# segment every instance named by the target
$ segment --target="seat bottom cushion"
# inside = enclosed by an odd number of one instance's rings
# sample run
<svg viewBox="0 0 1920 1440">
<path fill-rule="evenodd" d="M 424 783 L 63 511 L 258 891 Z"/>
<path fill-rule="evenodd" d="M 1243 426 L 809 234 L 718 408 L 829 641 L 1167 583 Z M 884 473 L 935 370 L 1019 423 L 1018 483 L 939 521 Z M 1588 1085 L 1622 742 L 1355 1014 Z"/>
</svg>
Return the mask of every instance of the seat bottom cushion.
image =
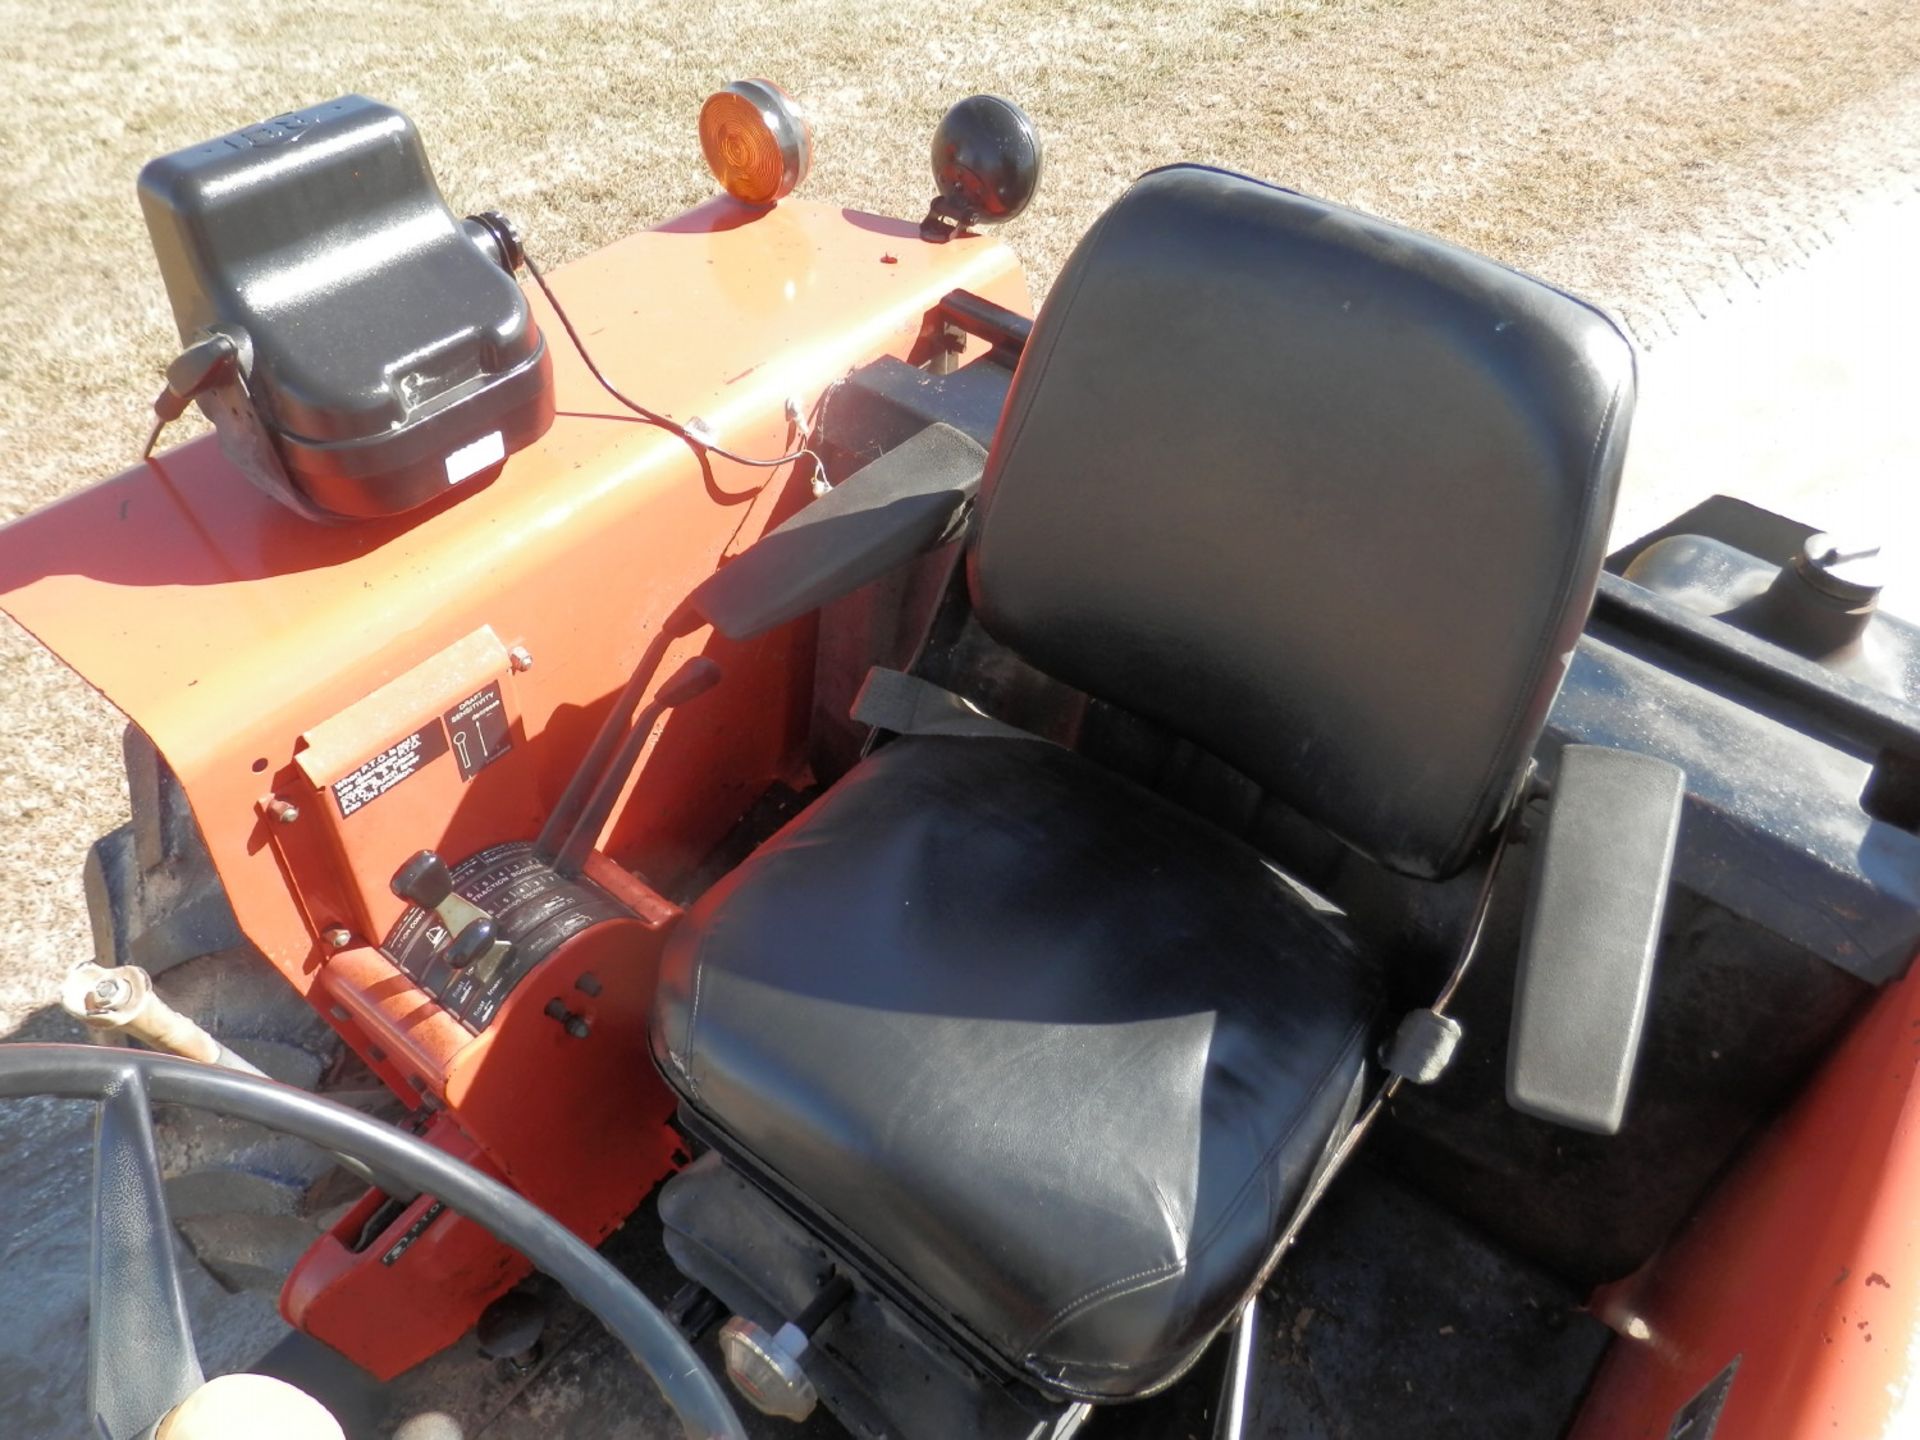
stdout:
<svg viewBox="0 0 1920 1440">
<path fill-rule="evenodd" d="M 1148 1393 L 1178 1375 L 1231 1315 L 1352 1108 L 1380 1001 L 1376 970 L 1333 918 L 1317 911 L 1260 856 L 1225 833 L 1069 752 L 1034 740 L 924 737 L 899 740 L 872 755 L 705 897 L 682 922 L 664 960 L 653 1026 L 655 1057 L 693 1111 L 806 1215 L 847 1238 L 918 1304 L 1015 1372 L 1055 1394 L 1107 1400 Z"/>
</svg>

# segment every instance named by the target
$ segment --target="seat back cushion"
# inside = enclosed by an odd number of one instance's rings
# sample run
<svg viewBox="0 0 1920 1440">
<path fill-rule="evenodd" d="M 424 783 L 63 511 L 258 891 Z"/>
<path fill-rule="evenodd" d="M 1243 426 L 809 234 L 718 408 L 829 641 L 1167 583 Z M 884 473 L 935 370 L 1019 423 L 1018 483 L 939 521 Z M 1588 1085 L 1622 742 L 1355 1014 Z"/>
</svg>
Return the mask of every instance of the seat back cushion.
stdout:
<svg viewBox="0 0 1920 1440">
<path fill-rule="evenodd" d="M 1058 279 L 1026 348 L 988 463 L 969 563 L 975 608 L 991 634 L 1058 679 L 1171 727 L 1239 768 L 1355 849 L 1403 873 L 1438 879 L 1462 868 L 1505 811 L 1562 677 L 1596 586 L 1635 395 L 1632 348 L 1604 313 L 1545 284 L 1426 235 L 1230 173 L 1184 165 L 1143 176 L 1086 235 Z"/>
</svg>

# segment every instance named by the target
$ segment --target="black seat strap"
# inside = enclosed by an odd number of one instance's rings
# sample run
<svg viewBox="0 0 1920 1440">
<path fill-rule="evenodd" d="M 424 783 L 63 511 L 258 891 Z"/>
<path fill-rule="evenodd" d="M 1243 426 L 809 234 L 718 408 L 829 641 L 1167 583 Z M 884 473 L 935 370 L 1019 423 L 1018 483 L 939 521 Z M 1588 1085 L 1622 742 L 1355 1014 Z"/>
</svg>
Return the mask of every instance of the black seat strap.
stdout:
<svg viewBox="0 0 1920 1440">
<path fill-rule="evenodd" d="M 976 704 L 953 692 L 915 675 L 875 666 L 870 671 L 850 710 L 851 719 L 871 727 L 902 735 L 937 735 L 1027 739 L 1042 743 L 1052 743 L 983 713 Z"/>
</svg>

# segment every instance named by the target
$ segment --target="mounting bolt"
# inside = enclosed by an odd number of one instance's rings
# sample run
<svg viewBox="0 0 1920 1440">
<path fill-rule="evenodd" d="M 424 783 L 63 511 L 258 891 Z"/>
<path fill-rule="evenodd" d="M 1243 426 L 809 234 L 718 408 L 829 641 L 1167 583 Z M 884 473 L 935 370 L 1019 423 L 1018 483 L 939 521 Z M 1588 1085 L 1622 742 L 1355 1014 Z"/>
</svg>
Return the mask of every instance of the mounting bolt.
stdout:
<svg viewBox="0 0 1920 1440">
<path fill-rule="evenodd" d="M 543 1335 L 550 1317 L 549 1305 L 535 1293 L 516 1288 L 502 1296 L 483 1311 L 475 1327 L 475 1339 L 482 1355 L 502 1362 L 517 1374 L 528 1374 L 540 1360 Z"/>
<path fill-rule="evenodd" d="M 321 938 L 329 949 L 337 951 L 347 948 L 352 944 L 354 937 L 350 929 L 343 926 L 333 926 L 323 930 Z"/>
<path fill-rule="evenodd" d="M 291 802 L 279 796 L 272 796 L 264 804 L 265 813 L 276 822 L 283 824 L 292 824 L 300 818 L 299 808 Z"/>
<path fill-rule="evenodd" d="M 515 673 L 523 673 L 533 668 L 534 659 L 530 651 L 523 645 L 515 645 L 509 650 L 508 655 L 511 670 Z"/>
<path fill-rule="evenodd" d="M 126 979 L 118 976 L 107 976 L 94 984 L 87 992 L 84 1001 L 86 1012 L 93 1014 L 104 1014 L 131 999 L 131 988 Z"/>
</svg>

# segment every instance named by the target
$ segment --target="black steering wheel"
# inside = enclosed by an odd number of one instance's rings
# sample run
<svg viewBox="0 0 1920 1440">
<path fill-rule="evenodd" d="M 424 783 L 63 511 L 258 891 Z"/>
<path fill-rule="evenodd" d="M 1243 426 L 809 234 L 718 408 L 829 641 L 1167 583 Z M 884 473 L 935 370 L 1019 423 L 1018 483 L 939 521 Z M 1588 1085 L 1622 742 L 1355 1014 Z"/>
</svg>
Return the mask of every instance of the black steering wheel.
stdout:
<svg viewBox="0 0 1920 1440">
<path fill-rule="evenodd" d="M 0 1044 L 0 1098 L 53 1097 L 97 1101 L 88 1349 L 90 1432 L 104 1440 L 138 1440 L 204 1384 L 189 1327 L 149 1116 L 150 1102 L 177 1104 L 249 1122 L 312 1143 L 433 1196 L 518 1251 L 561 1286 L 631 1352 L 693 1440 L 747 1440 L 721 1388 L 674 1325 L 616 1269 L 565 1227 L 510 1189 L 413 1136 L 303 1091 L 227 1069 L 152 1053 L 76 1044 Z"/>
</svg>

